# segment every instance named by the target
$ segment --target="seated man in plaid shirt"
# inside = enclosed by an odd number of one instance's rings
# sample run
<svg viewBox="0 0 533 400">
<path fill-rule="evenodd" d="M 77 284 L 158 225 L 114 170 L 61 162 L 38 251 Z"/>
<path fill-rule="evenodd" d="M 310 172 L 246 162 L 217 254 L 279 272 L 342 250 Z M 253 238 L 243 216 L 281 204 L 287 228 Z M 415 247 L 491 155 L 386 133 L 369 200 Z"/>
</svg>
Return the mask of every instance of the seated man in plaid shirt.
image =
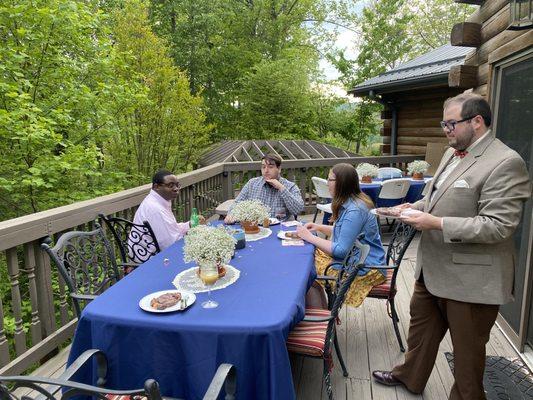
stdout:
<svg viewBox="0 0 533 400">
<path fill-rule="evenodd" d="M 282 159 L 277 155 L 273 154 L 267 154 L 262 159 L 261 172 L 263 176 L 250 179 L 235 200 L 235 203 L 245 200 L 259 200 L 264 204 L 270 208 L 271 217 L 281 214 L 280 210 L 285 208 L 285 214 L 288 216 L 296 215 L 302 212 L 304 208 L 304 202 L 299 189 L 296 184 L 280 176 Z M 232 223 L 236 221 L 228 214 L 223 222 L 228 223 Z"/>
</svg>

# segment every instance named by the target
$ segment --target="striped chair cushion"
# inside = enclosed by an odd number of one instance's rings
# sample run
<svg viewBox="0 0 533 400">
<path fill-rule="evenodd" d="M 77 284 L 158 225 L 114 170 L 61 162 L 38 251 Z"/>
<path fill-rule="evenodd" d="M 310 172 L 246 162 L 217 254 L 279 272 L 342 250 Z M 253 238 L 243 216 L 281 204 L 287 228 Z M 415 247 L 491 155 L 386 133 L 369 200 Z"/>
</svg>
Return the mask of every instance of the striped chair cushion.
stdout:
<svg viewBox="0 0 533 400">
<path fill-rule="evenodd" d="M 104 397 L 109 400 L 147 400 L 147 397 L 145 396 L 135 395 L 136 396 L 124 395 L 114 395 L 108 394 Z"/>
<path fill-rule="evenodd" d="M 289 334 L 287 342 L 287 349 L 291 352 L 318 357 L 324 357 L 324 351 L 327 327 L 328 327 L 328 322 L 318 322 L 300 321 Z M 321 317 L 327 317 L 331 314 L 329 310 L 311 308 L 306 308 L 306 316 Z"/>
<path fill-rule="evenodd" d="M 387 270 L 386 271 L 386 281 L 383 283 L 372 288 L 367 297 L 381 297 L 381 298 L 385 297 L 385 298 L 389 296 L 389 294 L 391 287 L 391 282 L 394 270 L 389 269 Z M 395 293 L 395 289 L 392 295 L 393 297 Z"/>
</svg>

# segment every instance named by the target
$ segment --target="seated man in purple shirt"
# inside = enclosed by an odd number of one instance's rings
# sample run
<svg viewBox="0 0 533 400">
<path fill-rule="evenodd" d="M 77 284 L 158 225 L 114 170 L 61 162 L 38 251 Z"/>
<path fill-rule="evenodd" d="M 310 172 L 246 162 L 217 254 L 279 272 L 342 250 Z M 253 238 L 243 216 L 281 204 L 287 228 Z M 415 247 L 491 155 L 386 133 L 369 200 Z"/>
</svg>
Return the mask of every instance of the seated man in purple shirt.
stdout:
<svg viewBox="0 0 533 400">
<path fill-rule="evenodd" d="M 152 188 L 149 194 L 141 203 L 135 214 L 133 223 L 142 224 L 145 220 L 149 223 L 155 235 L 161 250 L 163 250 L 173 244 L 174 242 L 183 238 L 190 228 L 190 222 L 178 223 L 171 209 L 171 202 L 177 198 L 181 186 L 176 176 L 169 171 L 165 170 L 158 170 L 152 179 Z M 203 223 L 203 217 L 199 218 Z"/>
</svg>

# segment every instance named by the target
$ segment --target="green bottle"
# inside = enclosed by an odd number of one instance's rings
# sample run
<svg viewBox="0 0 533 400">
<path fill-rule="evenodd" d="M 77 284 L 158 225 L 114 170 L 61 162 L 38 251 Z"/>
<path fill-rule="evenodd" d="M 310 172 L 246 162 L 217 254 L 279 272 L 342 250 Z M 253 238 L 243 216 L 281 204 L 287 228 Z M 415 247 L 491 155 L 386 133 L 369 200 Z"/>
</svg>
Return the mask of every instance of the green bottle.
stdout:
<svg viewBox="0 0 533 400">
<path fill-rule="evenodd" d="M 199 225 L 199 217 L 198 212 L 196 208 L 193 208 L 192 211 L 190 219 L 190 224 L 191 228 L 193 228 Z"/>
</svg>

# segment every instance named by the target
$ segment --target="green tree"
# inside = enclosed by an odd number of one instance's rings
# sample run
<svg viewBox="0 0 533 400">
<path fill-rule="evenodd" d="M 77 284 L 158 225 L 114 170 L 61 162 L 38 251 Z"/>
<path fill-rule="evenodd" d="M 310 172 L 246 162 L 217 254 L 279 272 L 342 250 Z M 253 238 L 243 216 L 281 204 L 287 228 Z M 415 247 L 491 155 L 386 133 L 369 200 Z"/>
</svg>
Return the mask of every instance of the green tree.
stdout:
<svg viewBox="0 0 533 400">
<path fill-rule="evenodd" d="M 109 99 L 113 90 L 112 70 L 109 63 L 112 47 L 105 30 L 101 29 L 104 16 L 86 2 L 67 0 L 9 0 L 0 7 L 0 37 L 3 43 L 0 49 L 0 152 L 2 159 L 0 166 L 0 210 L 4 218 L 17 216 L 95 195 L 87 187 L 98 188 L 98 193 L 117 189 L 120 185 L 116 174 L 103 171 L 100 167 L 101 153 L 97 143 L 107 139 L 106 125 L 113 119 L 108 109 Z"/>
<path fill-rule="evenodd" d="M 210 126 L 205 123 L 204 107 L 201 97 L 190 94 L 187 78 L 173 63 L 164 40 L 156 36 L 150 28 L 146 6 L 142 1 L 132 0 L 114 14 L 113 23 L 113 36 L 116 42 L 115 46 L 121 62 L 117 64 L 116 76 L 123 86 L 129 85 L 136 88 L 135 97 L 117 104 L 117 117 L 118 131 L 106 145 L 107 162 L 114 168 L 125 172 L 134 177 L 138 177 L 138 182 L 145 181 L 156 169 L 164 167 L 174 171 L 182 171 L 190 168 L 197 159 L 200 151 L 207 143 Z"/>
<path fill-rule="evenodd" d="M 243 138 L 310 138 L 315 136 L 316 131 L 310 98 L 310 85 L 307 68 L 298 60 L 291 60 L 283 59 L 275 61 L 264 61 L 256 66 L 254 72 L 247 73 L 243 79 L 243 88 L 238 104 L 241 114 L 239 129 Z"/>
</svg>

